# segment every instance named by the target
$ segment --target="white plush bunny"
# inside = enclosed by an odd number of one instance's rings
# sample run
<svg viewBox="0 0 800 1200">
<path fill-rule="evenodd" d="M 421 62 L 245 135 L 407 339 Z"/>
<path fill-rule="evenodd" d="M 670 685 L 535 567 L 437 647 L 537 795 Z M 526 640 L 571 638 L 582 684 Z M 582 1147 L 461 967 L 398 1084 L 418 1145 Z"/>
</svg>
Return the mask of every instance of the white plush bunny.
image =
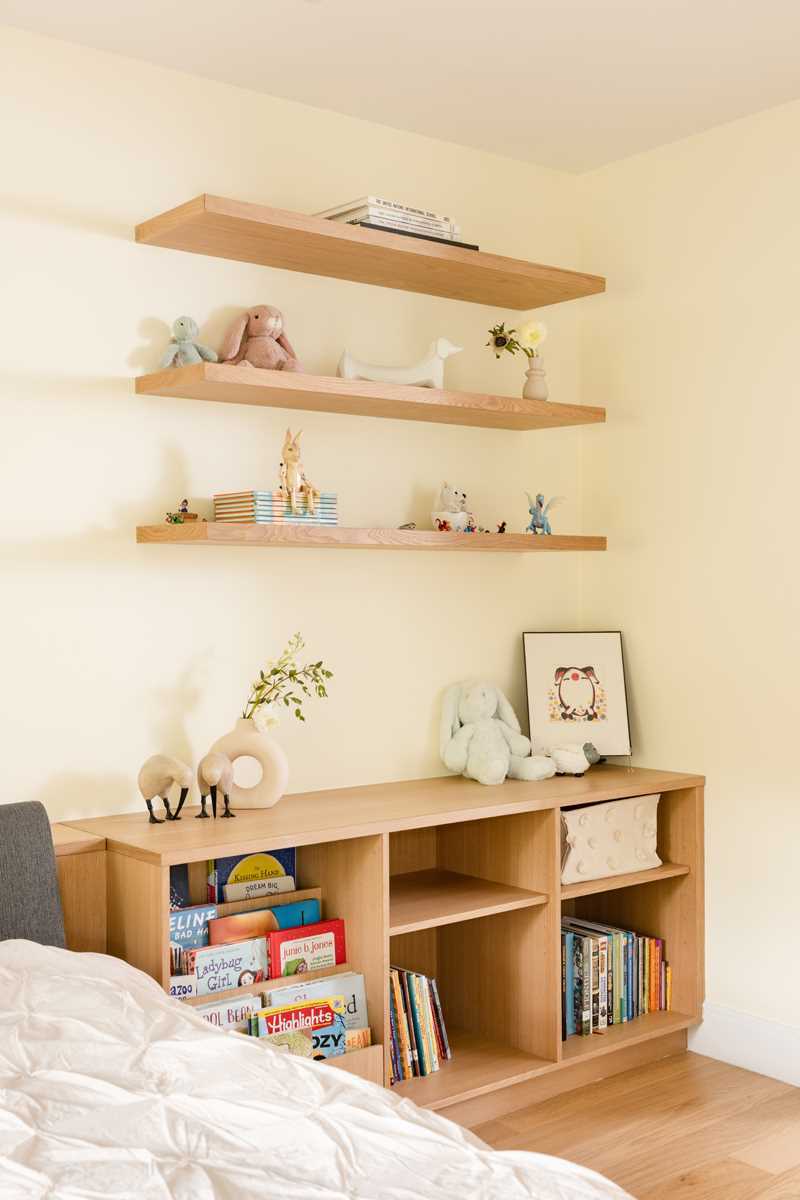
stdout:
<svg viewBox="0 0 800 1200">
<path fill-rule="evenodd" d="M 450 686 L 444 696 L 441 721 L 440 752 L 443 763 L 448 769 L 487 785 L 501 784 L 507 776 L 530 781 L 551 778 L 555 773 L 555 765 L 549 757 L 531 755 L 531 742 L 520 731 L 519 723 L 512 707 L 502 692 L 491 684 L 479 682 L 463 682 Z"/>
</svg>

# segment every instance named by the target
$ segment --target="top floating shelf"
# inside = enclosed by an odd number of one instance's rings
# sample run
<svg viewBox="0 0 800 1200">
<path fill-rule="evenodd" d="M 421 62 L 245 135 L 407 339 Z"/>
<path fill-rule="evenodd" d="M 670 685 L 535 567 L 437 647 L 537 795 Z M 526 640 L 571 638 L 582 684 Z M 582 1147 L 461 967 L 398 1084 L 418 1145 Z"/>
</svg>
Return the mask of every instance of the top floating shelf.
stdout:
<svg viewBox="0 0 800 1200">
<path fill-rule="evenodd" d="M 137 226 L 135 234 L 137 242 L 274 267 L 517 310 L 526 310 L 604 292 L 605 280 L 601 277 L 410 237 L 360 228 L 334 221 L 210 195 L 203 195 Z"/>
</svg>

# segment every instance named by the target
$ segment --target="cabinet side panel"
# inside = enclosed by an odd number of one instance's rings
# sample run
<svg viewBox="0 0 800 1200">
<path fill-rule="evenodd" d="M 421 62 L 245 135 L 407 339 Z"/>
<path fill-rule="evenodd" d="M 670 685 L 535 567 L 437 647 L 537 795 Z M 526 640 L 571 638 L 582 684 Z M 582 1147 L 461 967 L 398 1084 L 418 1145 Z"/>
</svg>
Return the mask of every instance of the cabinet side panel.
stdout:
<svg viewBox="0 0 800 1200">
<path fill-rule="evenodd" d="M 56 859 L 60 892 L 64 917 L 67 948 L 71 951 L 105 953 L 107 949 L 106 850 L 102 849 L 92 852 L 60 856 Z"/>
<path fill-rule="evenodd" d="M 169 869 L 108 850 L 107 858 L 108 952 L 139 968 L 167 987 L 169 979 L 169 941 L 168 926 L 169 904 Z"/>
</svg>

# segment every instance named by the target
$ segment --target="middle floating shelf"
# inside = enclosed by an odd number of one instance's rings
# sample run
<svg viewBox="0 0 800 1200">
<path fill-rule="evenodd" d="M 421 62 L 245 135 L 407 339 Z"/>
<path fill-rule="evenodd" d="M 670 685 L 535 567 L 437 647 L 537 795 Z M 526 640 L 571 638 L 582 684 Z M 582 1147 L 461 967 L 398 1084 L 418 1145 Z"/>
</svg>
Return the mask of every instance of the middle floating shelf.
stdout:
<svg viewBox="0 0 800 1200">
<path fill-rule="evenodd" d="M 349 528 L 337 526 L 270 524 L 244 524 L 199 521 L 176 525 L 166 524 L 136 527 L 137 542 L 151 544 L 214 545 L 235 545 L 285 548 L 364 549 L 388 550 L 537 552 L 582 550 L 601 551 L 606 550 L 606 537 L 597 536 L 563 535 L 540 536 L 520 534 L 474 534 L 383 528 Z"/>
<path fill-rule="evenodd" d="M 404 385 L 347 380 L 341 378 L 264 370 L 248 366 L 202 363 L 169 369 L 135 378 L 135 389 L 138 394 L 168 396 L 293 409 L 502 429 L 528 430 L 602 423 L 607 417 L 603 407 L 565 404 L 480 393 L 468 393 Z"/>
</svg>

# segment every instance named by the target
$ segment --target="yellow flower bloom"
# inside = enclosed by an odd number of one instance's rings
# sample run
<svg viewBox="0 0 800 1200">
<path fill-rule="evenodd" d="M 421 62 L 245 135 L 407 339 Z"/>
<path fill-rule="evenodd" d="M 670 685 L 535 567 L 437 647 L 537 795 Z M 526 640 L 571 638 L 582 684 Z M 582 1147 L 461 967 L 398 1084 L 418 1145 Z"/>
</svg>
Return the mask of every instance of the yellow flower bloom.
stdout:
<svg viewBox="0 0 800 1200">
<path fill-rule="evenodd" d="M 534 355 L 538 353 L 538 349 L 547 336 L 547 329 L 543 321 L 531 320 L 522 325 L 517 333 L 517 338 L 522 348 L 527 352 Z"/>
</svg>

